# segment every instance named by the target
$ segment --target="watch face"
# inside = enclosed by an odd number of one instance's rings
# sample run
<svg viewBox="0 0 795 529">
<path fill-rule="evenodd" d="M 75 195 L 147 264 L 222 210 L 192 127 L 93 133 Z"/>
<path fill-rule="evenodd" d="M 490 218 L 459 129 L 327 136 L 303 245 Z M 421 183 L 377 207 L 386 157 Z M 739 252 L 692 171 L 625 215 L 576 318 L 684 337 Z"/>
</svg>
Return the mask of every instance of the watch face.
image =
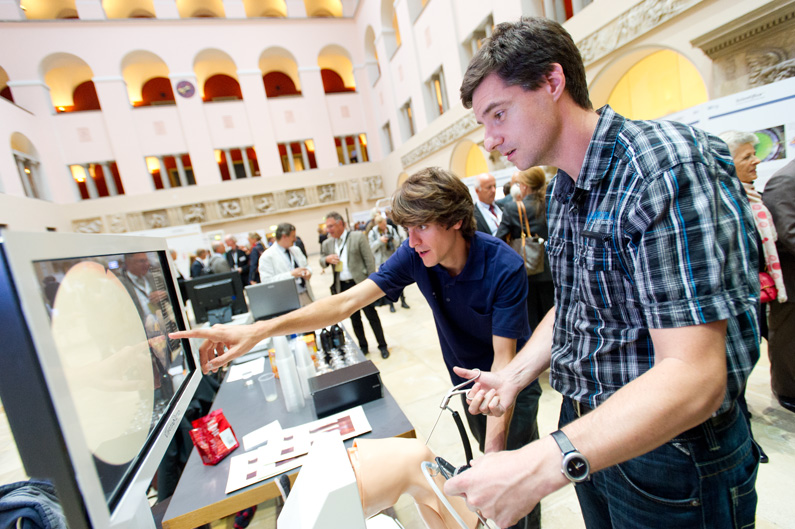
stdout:
<svg viewBox="0 0 795 529">
<path fill-rule="evenodd" d="M 576 452 L 570 453 L 565 456 L 563 463 L 565 469 L 565 473 L 570 480 L 575 481 L 583 481 L 589 476 L 589 464 L 583 456 Z"/>
</svg>

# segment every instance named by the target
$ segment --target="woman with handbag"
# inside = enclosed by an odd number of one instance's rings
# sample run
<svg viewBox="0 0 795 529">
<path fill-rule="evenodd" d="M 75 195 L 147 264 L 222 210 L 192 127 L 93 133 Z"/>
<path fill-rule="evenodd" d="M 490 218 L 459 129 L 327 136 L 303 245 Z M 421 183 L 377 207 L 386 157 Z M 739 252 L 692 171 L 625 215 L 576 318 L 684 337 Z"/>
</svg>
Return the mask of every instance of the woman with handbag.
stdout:
<svg viewBox="0 0 795 529">
<path fill-rule="evenodd" d="M 526 253 L 531 258 L 540 251 L 543 256 L 543 267 L 539 266 L 528 271 L 528 292 L 527 301 L 529 325 L 533 331 L 546 314 L 554 305 L 554 289 L 548 260 L 543 244 L 549 235 L 546 220 L 546 173 L 539 167 L 533 167 L 519 173 L 518 183 L 521 195 L 521 201 L 508 203 L 504 208 L 501 223 L 495 235 L 508 243 L 522 255 L 522 241 L 524 232 L 524 246 L 532 245 Z"/>
</svg>

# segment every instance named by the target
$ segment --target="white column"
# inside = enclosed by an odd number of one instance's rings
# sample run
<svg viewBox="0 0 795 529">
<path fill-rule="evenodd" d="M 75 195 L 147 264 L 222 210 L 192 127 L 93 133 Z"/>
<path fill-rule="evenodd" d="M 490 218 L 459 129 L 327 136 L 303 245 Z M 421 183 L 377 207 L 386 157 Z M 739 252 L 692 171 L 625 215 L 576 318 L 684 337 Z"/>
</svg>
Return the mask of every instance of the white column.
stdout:
<svg viewBox="0 0 795 529">
<path fill-rule="evenodd" d="M 250 179 L 254 176 L 251 171 L 250 162 L 247 153 L 247 148 L 244 147 L 240 149 L 241 151 L 241 156 L 243 161 L 245 174 L 246 174 L 246 178 Z"/>
<path fill-rule="evenodd" d="M 97 188 L 90 171 L 90 164 L 81 164 L 84 169 L 86 178 L 85 181 L 90 199 L 98 198 L 99 194 Z"/>
<path fill-rule="evenodd" d="M 364 158 L 362 146 L 360 140 L 359 134 L 355 134 L 354 137 L 354 141 L 357 154 L 357 163 L 362 163 L 365 161 Z"/>
<path fill-rule="evenodd" d="M 178 154 L 175 157 L 174 156 L 178 172 L 178 176 L 180 181 L 180 185 L 184 187 L 189 185 L 189 184 L 182 160 L 182 155 Z"/>
<path fill-rule="evenodd" d="M 35 198 L 34 190 L 31 188 L 30 181 L 25 171 L 25 164 L 23 158 L 15 157 L 19 174 L 24 190 L 26 196 L 28 197 Z"/>
<path fill-rule="evenodd" d="M 101 0 L 76 0 L 75 5 L 80 20 L 106 20 L 106 15 L 102 5 Z"/>
<path fill-rule="evenodd" d="M 346 165 L 350 164 L 350 161 L 347 148 L 347 137 L 343 136 L 341 137 L 340 137 L 343 159 L 343 164 Z"/>
<path fill-rule="evenodd" d="M 304 2 L 303 0 L 286 0 L 285 2 L 287 14 L 287 18 L 306 18 L 307 14 Z"/>
<path fill-rule="evenodd" d="M 157 158 L 159 164 L 161 180 L 164 189 L 168 189 L 172 187 L 171 186 L 170 179 L 167 170 L 163 157 L 159 156 Z"/>
<path fill-rule="evenodd" d="M 276 175 L 281 175 L 283 171 L 280 155 L 277 146 L 278 141 L 275 133 L 271 110 L 265 92 L 262 77 L 262 72 L 258 69 L 242 69 L 237 71 L 246 109 L 249 116 L 257 116 L 257 119 L 249 119 L 248 122 L 253 140 L 253 146 L 257 154 L 257 158 L 261 176 Z"/>
<path fill-rule="evenodd" d="M 555 20 L 556 16 L 555 5 L 555 0 L 543 0 L 544 10 L 544 16 L 550 19 Z"/>
<path fill-rule="evenodd" d="M 310 165 L 305 141 L 301 141 L 300 144 L 301 153 L 304 166 L 304 170 L 308 170 L 311 168 Z"/>
<path fill-rule="evenodd" d="M 236 174 L 235 172 L 231 154 L 231 149 L 224 149 L 224 153 L 226 158 L 227 166 L 230 176 L 231 181 L 236 179 Z"/>
<path fill-rule="evenodd" d="M 179 19 L 180 17 L 175 0 L 153 0 L 156 18 L 158 19 Z"/>
<path fill-rule="evenodd" d="M 13 20 L 25 20 L 26 16 L 20 6 L 19 0 L 0 0 L 0 20 L 8 21 Z"/>
<path fill-rule="evenodd" d="M 109 163 L 103 162 L 101 165 L 103 172 L 104 177 L 110 196 L 117 196 L 119 193 L 117 188 L 115 182 Z"/>
</svg>

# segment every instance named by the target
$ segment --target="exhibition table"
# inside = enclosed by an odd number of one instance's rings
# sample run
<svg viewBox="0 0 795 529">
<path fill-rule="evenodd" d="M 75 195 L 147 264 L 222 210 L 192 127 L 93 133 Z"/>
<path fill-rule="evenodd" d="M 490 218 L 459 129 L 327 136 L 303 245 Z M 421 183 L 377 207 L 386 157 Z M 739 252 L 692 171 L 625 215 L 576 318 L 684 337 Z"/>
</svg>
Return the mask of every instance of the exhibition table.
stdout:
<svg viewBox="0 0 795 529">
<path fill-rule="evenodd" d="M 318 420 L 313 403 L 309 398 L 303 410 L 290 413 L 286 411 L 283 395 L 279 386 L 279 399 L 266 403 L 254 377 L 248 385 L 245 380 L 223 382 L 211 409 L 221 408 L 242 445 L 214 467 L 203 464 L 194 446 L 161 524 L 164 529 L 191 529 L 233 514 L 239 511 L 280 495 L 275 481 L 279 476 L 267 479 L 229 494 L 225 493 L 231 458 L 244 452 L 241 437 L 278 419 L 283 429 Z M 383 386 L 384 397 L 367 403 L 362 406 L 373 431 L 359 437 L 367 438 L 416 437 L 413 427 L 385 386 Z M 288 472 L 293 482 L 301 467 Z M 344 443 L 351 447 L 353 438 Z"/>
</svg>

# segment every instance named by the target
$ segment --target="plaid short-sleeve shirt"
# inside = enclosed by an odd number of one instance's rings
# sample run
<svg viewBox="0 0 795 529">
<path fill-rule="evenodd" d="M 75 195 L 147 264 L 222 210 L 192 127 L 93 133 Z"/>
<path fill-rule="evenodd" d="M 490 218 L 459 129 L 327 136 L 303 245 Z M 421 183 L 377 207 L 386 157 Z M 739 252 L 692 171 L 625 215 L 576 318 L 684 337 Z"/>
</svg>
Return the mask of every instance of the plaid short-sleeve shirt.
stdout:
<svg viewBox="0 0 795 529">
<path fill-rule="evenodd" d="M 725 399 L 718 412 L 728 410 L 740 391 L 759 355 L 757 249 L 752 214 L 726 145 L 714 136 L 679 123 L 626 120 L 607 106 L 599 111 L 600 117 L 576 185 L 570 176 L 561 170 L 547 187 L 549 237 L 547 248 L 555 284 L 556 314 L 551 360 L 551 385 L 564 395 L 594 407 L 654 366 L 654 349 L 648 329 L 679 327 L 728 320 L 726 343 L 728 381 Z"/>
</svg>

